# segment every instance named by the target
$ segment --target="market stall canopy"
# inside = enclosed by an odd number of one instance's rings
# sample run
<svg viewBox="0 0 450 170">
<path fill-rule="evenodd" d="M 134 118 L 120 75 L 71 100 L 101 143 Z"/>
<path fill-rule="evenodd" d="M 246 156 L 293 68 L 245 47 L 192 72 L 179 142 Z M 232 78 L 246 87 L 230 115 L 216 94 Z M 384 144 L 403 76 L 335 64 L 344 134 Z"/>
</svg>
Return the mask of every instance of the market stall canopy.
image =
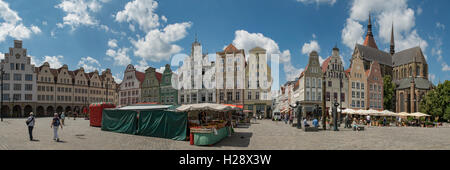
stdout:
<svg viewBox="0 0 450 170">
<path fill-rule="evenodd" d="M 416 113 L 412 113 L 411 116 L 417 117 L 421 118 L 419 117 L 426 117 L 431 116 L 423 113 L 417 112 Z"/>
<path fill-rule="evenodd" d="M 345 108 L 342 112 L 342 113 L 351 114 L 355 114 L 355 110 L 347 108 L 346 110 Z"/>
<path fill-rule="evenodd" d="M 172 107 L 171 105 L 134 105 L 132 106 L 127 106 L 120 108 L 116 109 L 119 110 L 163 110 L 168 109 Z"/>
<path fill-rule="evenodd" d="M 202 104 L 197 104 L 183 105 L 177 108 L 176 107 L 176 111 L 186 112 L 187 111 L 200 111 L 204 110 L 204 111 L 208 110 L 217 111 L 227 111 L 236 110 L 240 110 L 240 108 L 236 107 L 219 104 L 205 103 L 200 103 Z"/>
<path fill-rule="evenodd" d="M 385 110 L 381 112 L 383 115 L 384 116 L 399 116 L 397 114 L 388 110 Z"/>
<path fill-rule="evenodd" d="M 243 105 L 238 105 L 226 104 L 222 104 L 226 106 L 236 107 L 242 109 L 243 109 Z"/>
<path fill-rule="evenodd" d="M 412 116 L 412 115 L 405 112 L 401 112 L 401 113 L 396 114 L 399 116 Z"/>
</svg>

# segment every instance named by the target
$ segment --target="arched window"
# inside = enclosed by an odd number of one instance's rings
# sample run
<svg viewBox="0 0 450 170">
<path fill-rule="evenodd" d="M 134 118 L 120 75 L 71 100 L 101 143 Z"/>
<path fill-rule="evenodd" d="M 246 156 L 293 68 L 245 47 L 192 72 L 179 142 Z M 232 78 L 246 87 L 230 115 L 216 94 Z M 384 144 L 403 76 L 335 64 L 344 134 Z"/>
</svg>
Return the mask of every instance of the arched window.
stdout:
<svg viewBox="0 0 450 170">
<path fill-rule="evenodd" d="M 420 67 L 418 66 L 416 66 L 416 76 L 420 76 Z"/>
<path fill-rule="evenodd" d="M 409 76 L 412 77 L 413 75 L 413 71 L 411 65 L 409 68 Z"/>
</svg>

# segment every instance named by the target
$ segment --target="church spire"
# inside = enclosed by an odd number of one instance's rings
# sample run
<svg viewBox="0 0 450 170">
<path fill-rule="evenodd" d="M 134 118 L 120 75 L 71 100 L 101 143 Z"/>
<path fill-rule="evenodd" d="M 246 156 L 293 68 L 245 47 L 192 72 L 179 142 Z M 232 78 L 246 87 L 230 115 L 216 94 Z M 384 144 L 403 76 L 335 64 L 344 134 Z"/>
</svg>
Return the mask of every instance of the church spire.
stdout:
<svg viewBox="0 0 450 170">
<path fill-rule="evenodd" d="M 394 32 L 394 25 L 392 21 L 391 39 L 390 46 L 390 54 L 393 55 L 395 54 L 395 47 Z"/>
<path fill-rule="evenodd" d="M 373 37 L 372 29 L 371 16 L 369 12 L 369 14 L 368 29 L 367 35 L 368 35 Z"/>
<path fill-rule="evenodd" d="M 378 49 L 377 45 L 376 44 L 375 40 L 373 36 L 372 29 L 372 23 L 371 16 L 369 13 L 369 20 L 367 28 L 367 32 L 366 37 L 364 42 L 364 46 L 372 47 L 373 48 Z"/>
</svg>

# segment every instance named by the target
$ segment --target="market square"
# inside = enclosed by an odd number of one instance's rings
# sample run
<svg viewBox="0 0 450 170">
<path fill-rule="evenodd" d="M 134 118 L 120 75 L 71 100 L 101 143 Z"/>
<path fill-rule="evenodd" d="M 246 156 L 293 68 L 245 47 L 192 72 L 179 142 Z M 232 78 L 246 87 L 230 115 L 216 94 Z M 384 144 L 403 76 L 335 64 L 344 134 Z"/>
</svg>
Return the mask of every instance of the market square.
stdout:
<svg viewBox="0 0 450 170">
<path fill-rule="evenodd" d="M 103 131 L 99 128 L 89 126 L 89 121 L 81 118 L 74 120 L 71 118 L 66 118 L 66 125 L 61 132 L 60 130 L 61 142 L 56 142 L 52 140 L 52 130 L 50 127 L 51 118 L 38 118 L 36 121 L 35 134 L 35 139 L 40 141 L 28 141 L 27 130 L 24 123 L 26 119 L 5 119 L 3 123 L 0 123 L 0 150 L 446 150 L 450 149 L 450 127 L 448 124 L 438 128 L 400 127 L 370 127 L 363 131 L 359 132 L 348 129 L 340 128 L 340 132 L 335 132 L 330 130 L 315 132 L 307 132 L 288 125 L 281 121 L 276 122 L 269 120 L 258 120 L 247 128 L 235 128 L 235 133 L 230 137 L 226 138 L 215 145 L 211 146 L 200 146 L 190 145 L 188 141 L 178 141 L 153 137 L 148 137 Z"/>
</svg>

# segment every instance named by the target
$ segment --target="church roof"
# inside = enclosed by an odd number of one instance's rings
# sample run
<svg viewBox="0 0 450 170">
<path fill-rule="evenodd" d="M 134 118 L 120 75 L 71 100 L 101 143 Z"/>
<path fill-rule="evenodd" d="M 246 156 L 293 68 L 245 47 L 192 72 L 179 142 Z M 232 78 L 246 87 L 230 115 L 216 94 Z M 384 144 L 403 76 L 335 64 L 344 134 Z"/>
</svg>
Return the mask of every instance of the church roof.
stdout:
<svg viewBox="0 0 450 170">
<path fill-rule="evenodd" d="M 416 77 L 415 79 L 414 77 L 415 87 L 417 89 L 422 89 L 427 90 L 431 89 L 433 85 L 432 84 L 429 80 L 420 77 Z M 399 87 L 395 88 L 398 90 L 403 89 L 407 89 L 411 87 L 411 83 L 412 79 L 411 77 L 409 78 L 405 78 L 396 82 L 396 85 Z"/>
<path fill-rule="evenodd" d="M 392 58 L 393 62 L 393 67 L 398 66 L 410 63 L 414 61 L 419 62 L 426 63 L 426 61 L 424 57 L 420 47 L 415 47 L 413 48 L 407 49 L 400 52 L 394 54 Z"/>
<path fill-rule="evenodd" d="M 375 41 L 374 37 L 372 36 L 367 35 L 364 42 L 364 46 L 371 47 L 377 49 L 378 49 L 378 48 Z"/>
<path fill-rule="evenodd" d="M 392 58 L 390 54 L 381 50 L 379 50 L 375 48 L 370 47 L 358 44 L 357 43 L 356 47 L 360 53 L 362 57 L 366 60 L 370 61 L 376 61 L 380 64 L 391 66 L 392 66 Z"/>
</svg>

